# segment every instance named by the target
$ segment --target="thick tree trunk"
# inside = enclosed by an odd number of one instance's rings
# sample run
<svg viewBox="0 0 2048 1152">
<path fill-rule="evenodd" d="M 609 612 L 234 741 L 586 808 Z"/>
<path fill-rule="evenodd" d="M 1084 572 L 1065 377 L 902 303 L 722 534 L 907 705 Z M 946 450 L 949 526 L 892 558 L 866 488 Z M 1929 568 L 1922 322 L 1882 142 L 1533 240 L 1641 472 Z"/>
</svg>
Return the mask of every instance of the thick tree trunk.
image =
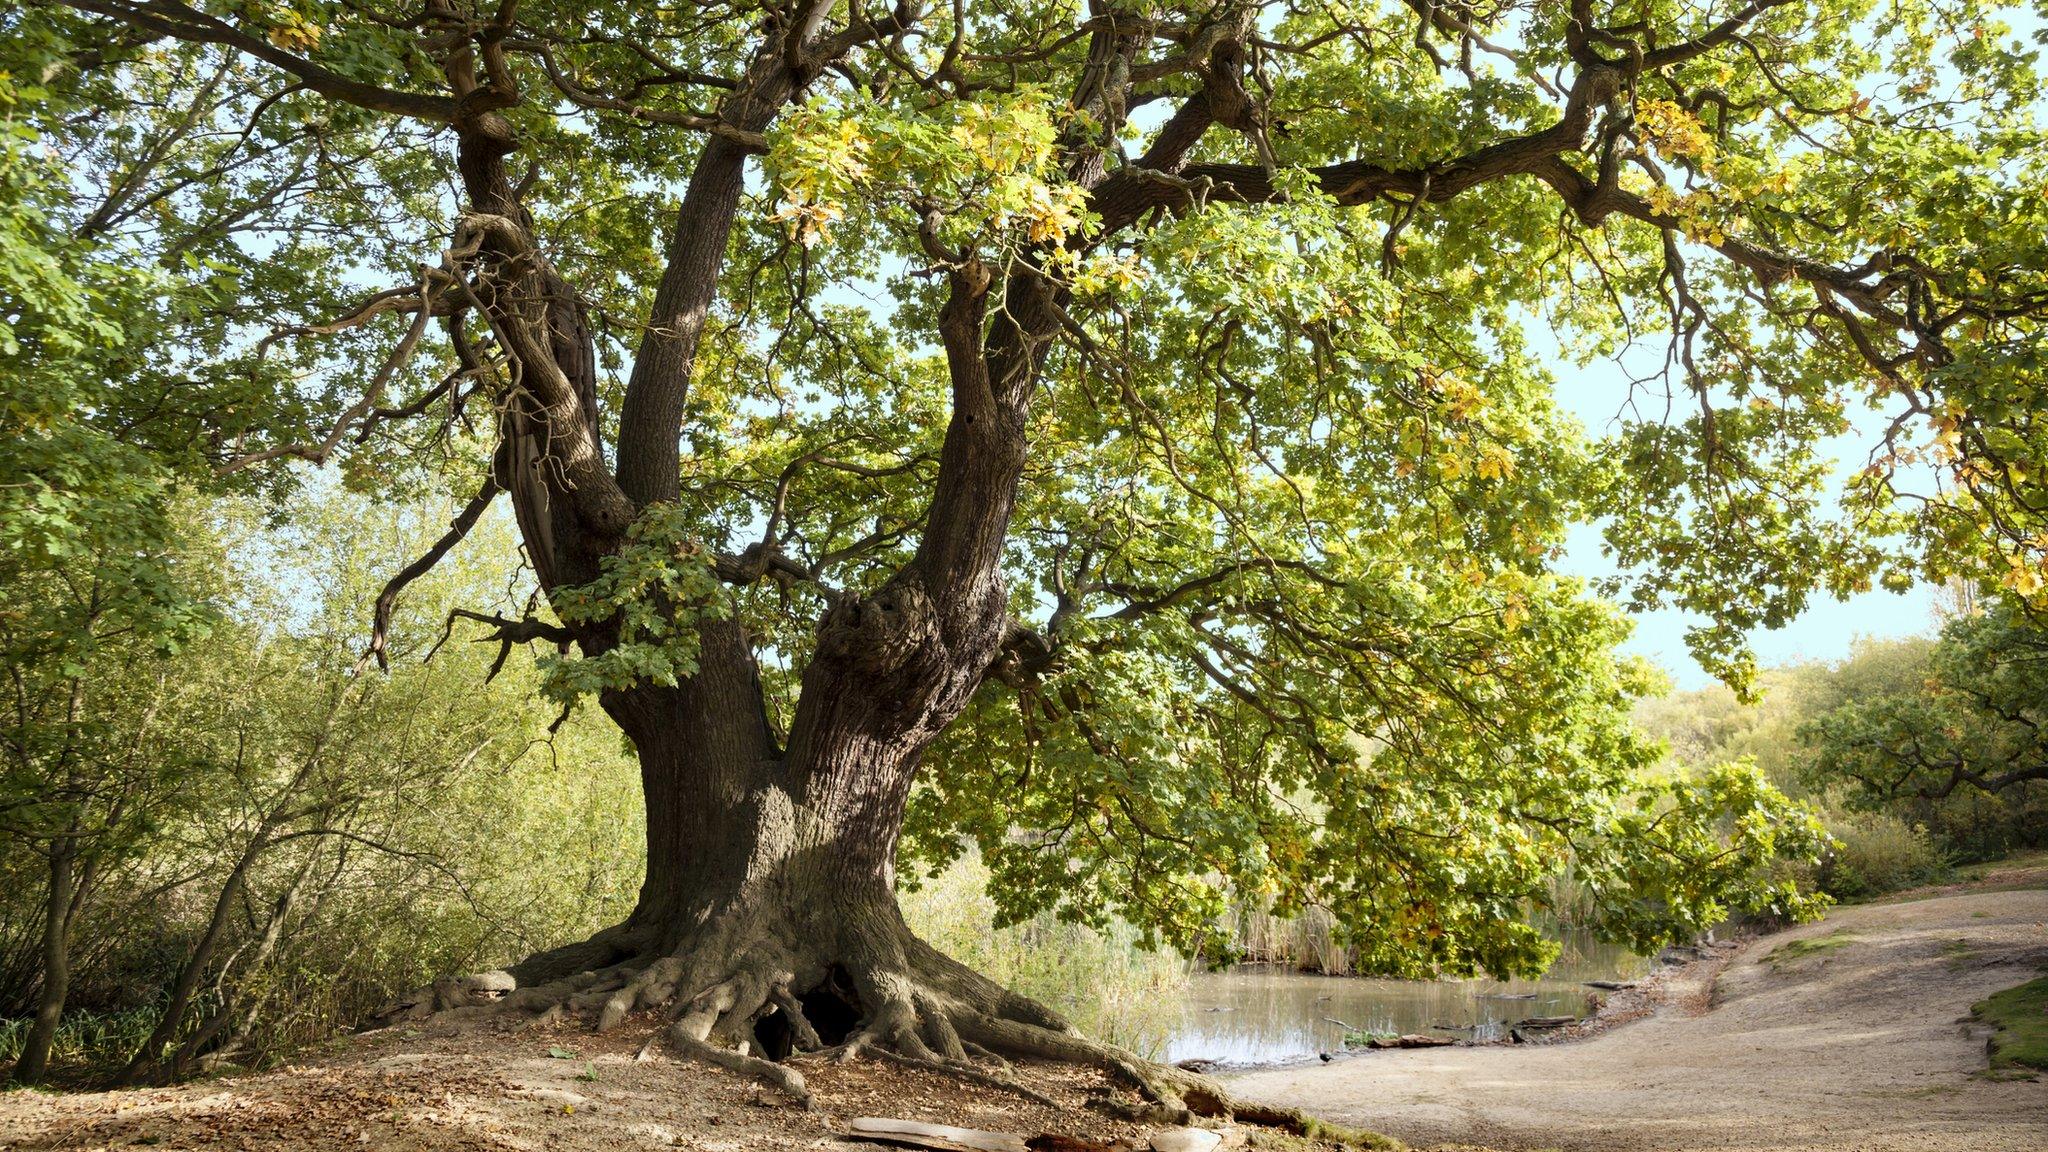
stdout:
<svg viewBox="0 0 2048 1152">
<path fill-rule="evenodd" d="M 73 850 L 62 841 L 51 848 L 42 947 L 43 973 L 37 1013 L 11 1076 L 19 1084 L 36 1084 L 44 1078 L 68 994 L 69 976 L 68 936 L 73 902 Z"/>
<path fill-rule="evenodd" d="M 647 804 L 647 874 L 638 906 L 626 922 L 586 942 L 532 957 L 509 970 L 519 986 L 513 1001 L 541 1009 L 566 1002 L 597 1009 L 602 1027 L 636 1009 L 675 1000 L 707 1010 L 694 1039 L 748 1040 L 755 1027 L 818 1031 L 818 1041 L 872 1043 L 922 1058 L 961 1059 L 962 1035 L 985 1017 L 1067 1032 L 1057 1017 L 941 955 L 909 932 L 894 896 L 894 858 L 905 806 L 923 749 L 971 692 L 993 644 L 978 626 L 964 647 L 947 635 L 915 581 L 899 580 L 866 600 L 845 605 L 826 622 L 787 753 L 778 751 L 768 730 L 743 633 L 728 621 L 705 626 L 702 672 L 675 689 L 645 687 L 607 694 L 604 706 L 636 744 Z M 765 1034 L 757 1039 L 774 1055 L 779 1041 Z"/>
<path fill-rule="evenodd" d="M 1295 1114 L 1247 1107 L 1205 1077 L 1150 1063 L 1079 1035 L 1057 1015 L 940 953 L 908 929 L 894 895 L 894 859 L 903 813 L 921 753 L 964 688 L 907 695 L 890 686 L 887 671 L 948 650 L 936 639 L 891 657 L 889 645 L 847 650 L 828 642 L 837 628 L 872 637 L 881 611 L 887 633 L 920 616 L 922 601 L 893 584 L 847 618 L 829 619 L 819 660 L 830 668 L 855 650 L 866 675 L 829 671 L 804 696 L 817 707 L 808 726 L 801 715 L 787 755 L 751 756 L 759 707 L 722 723 L 724 742 L 706 740 L 701 722 L 719 692 L 701 676 L 674 690 L 643 688 L 607 696 L 606 707 L 637 744 L 648 795 L 648 878 L 633 916 L 589 941 L 530 957 L 504 974 L 447 983 L 424 1008 L 458 1007 L 504 996 L 502 1007 L 541 1013 L 588 1013 L 604 1031 L 642 1009 L 664 1009 L 667 1042 L 680 1054 L 748 1073 L 808 1101 L 802 1073 L 780 1062 L 794 1052 L 836 1048 L 843 1057 L 866 1051 L 1046 1101 L 1003 1074 L 978 1070 L 972 1058 L 1011 1054 L 1097 1066 L 1150 1099 L 1153 1119 L 1230 1113 L 1306 1131 L 1309 1122 Z"/>
</svg>

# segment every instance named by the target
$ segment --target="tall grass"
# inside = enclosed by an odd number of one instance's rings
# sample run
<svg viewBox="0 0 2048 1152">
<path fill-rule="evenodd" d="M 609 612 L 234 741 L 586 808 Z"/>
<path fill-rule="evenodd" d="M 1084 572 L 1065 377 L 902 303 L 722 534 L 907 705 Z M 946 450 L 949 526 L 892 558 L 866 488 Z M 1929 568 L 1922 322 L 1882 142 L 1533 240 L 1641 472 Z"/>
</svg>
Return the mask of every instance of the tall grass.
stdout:
<svg viewBox="0 0 2048 1152">
<path fill-rule="evenodd" d="M 1233 899 L 1220 926 L 1230 941 L 1236 957 L 1244 962 L 1266 964 L 1334 976 L 1373 975 L 1360 972 L 1352 949 L 1342 942 L 1340 928 L 1330 910 L 1314 905 L 1293 916 L 1279 916 L 1263 905 Z M 1530 907 L 1527 919 L 1555 939 L 1573 939 L 1576 925 L 1590 915 L 1590 895 L 1574 874 L 1568 871 L 1549 878 L 1545 908 Z"/>
<path fill-rule="evenodd" d="M 939 875 L 900 895 L 904 915 L 914 931 L 943 952 L 1012 989 L 1052 1007 L 1090 1037 L 1142 1051 L 1152 1047 L 1181 1012 L 1179 1000 L 1188 983 L 1189 963 L 1171 953 L 1143 948 L 1136 931 L 1121 923 L 1099 932 L 1084 925 L 1061 922 L 1048 913 L 1006 929 L 995 927 L 995 902 L 986 894 L 990 874 L 972 853 Z"/>
<path fill-rule="evenodd" d="M 1246 962 L 1269 964 L 1339 976 L 1353 974 L 1351 950 L 1338 941 L 1335 920 L 1325 908 L 1312 907 L 1293 917 L 1282 917 L 1258 906 L 1235 901 L 1229 910 L 1225 926 L 1238 955 Z"/>
<path fill-rule="evenodd" d="M 52 1063 L 68 1067 L 89 1079 L 97 1073 L 113 1071 L 146 1040 L 155 1027 L 162 1012 L 160 1004 L 108 1012 L 68 1012 L 61 1020 L 52 1051 Z M 0 1064 L 10 1064 L 19 1057 L 33 1022 L 31 1017 L 0 1019 Z"/>
</svg>

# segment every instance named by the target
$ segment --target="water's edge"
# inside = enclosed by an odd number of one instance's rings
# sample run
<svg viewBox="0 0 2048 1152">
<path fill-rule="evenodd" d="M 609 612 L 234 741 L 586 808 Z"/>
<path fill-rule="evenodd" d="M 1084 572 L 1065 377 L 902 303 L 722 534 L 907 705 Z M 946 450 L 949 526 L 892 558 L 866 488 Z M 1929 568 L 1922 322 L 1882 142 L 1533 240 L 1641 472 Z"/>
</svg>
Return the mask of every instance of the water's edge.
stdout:
<svg viewBox="0 0 2048 1152">
<path fill-rule="evenodd" d="M 1254 965 L 1191 977 L 1178 1021 L 1172 1021 L 1151 1054 L 1168 1062 L 1197 1061 L 1225 1070 L 1313 1061 L 1345 1052 L 1347 1033 L 1355 1044 L 1365 1034 L 1391 1035 L 1424 1034 L 1483 1043 L 1506 1039 L 1510 1028 L 1529 1017 L 1585 1016 L 1596 1006 L 1595 993 L 1586 980 L 1632 980 L 1647 971 L 1649 963 L 1618 949 L 1585 944 L 1569 949 L 1543 978 L 1532 980 L 1462 980 L 1416 981 L 1327 976 Z"/>
</svg>

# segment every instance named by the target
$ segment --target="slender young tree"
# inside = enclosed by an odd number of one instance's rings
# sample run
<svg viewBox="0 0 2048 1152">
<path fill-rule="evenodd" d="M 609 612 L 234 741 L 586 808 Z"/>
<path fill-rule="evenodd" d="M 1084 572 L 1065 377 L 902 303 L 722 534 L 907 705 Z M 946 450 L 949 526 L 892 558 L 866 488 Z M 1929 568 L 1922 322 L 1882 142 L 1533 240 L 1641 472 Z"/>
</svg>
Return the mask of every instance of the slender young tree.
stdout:
<svg viewBox="0 0 2048 1152">
<path fill-rule="evenodd" d="M 439 545 L 393 578 L 379 615 L 507 494 L 546 608 L 480 622 L 504 645 L 544 641 L 552 692 L 596 699 L 638 751 L 648 822 L 640 905 L 617 927 L 434 997 L 442 1007 L 489 986 L 534 1011 L 571 1004 L 609 1028 L 638 1008 L 671 1004 L 678 1049 L 801 1087 L 800 1079 L 735 1049 L 766 1018 L 795 1036 L 955 1065 L 984 1049 L 1131 1065 L 912 936 L 894 902 L 899 854 L 930 864 L 977 839 L 1009 913 L 1117 914 L 1194 947 L 1226 894 L 1331 909 L 1367 962 L 1389 971 L 1530 970 L 1548 955 L 1518 914 L 1569 861 L 1609 931 L 1643 942 L 1692 930 L 1733 906 L 1799 909 L 1768 863 L 1813 844 L 1812 822 L 1740 768 L 1636 798 L 1650 750 L 1626 723 L 1643 674 L 1609 654 L 1626 625 L 1550 567 L 1571 524 L 1603 519 L 1630 599 L 1702 612 L 1694 648 L 1717 673 L 1743 680 L 1746 630 L 1785 622 L 1811 596 L 1954 570 L 1993 571 L 2019 601 L 2041 585 L 2044 432 L 2036 345 L 2044 283 L 2035 57 L 1971 0 L 1776 0 L 1328 3 L 1061 0 L 635 3 L 75 0 L 18 9 L 8 23 L 42 29 L 49 82 L 88 90 L 116 132 L 57 126 L 99 190 L 79 229 L 213 274 L 220 298 L 193 315 L 208 339 L 149 360 L 162 413 L 134 421 L 239 484 L 285 460 L 342 461 L 360 486 L 403 484 L 418 460 L 473 477 L 475 497 Z M 1540 332 L 1587 356 L 1664 340 L 1614 434 L 1592 444 L 1558 408 Z M 1835 516 L 1822 449 L 1866 403 L 1889 426 Z M 1216 1102 L 1212 1085 L 1149 1069 L 1153 1089 Z"/>
</svg>

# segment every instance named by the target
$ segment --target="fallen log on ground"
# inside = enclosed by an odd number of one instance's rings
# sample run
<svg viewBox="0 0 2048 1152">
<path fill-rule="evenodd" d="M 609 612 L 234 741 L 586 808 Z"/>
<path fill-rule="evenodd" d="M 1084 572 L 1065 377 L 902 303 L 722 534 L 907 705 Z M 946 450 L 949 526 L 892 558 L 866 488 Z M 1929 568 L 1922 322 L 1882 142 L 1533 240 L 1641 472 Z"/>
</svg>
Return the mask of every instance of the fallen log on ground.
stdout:
<svg viewBox="0 0 2048 1152">
<path fill-rule="evenodd" d="M 1032 1152 L 1023 1134 L 995 1132 L 891 1118 L 862 1117 L 851 1120 L 847 1136 L 855 1140 L 934 1150 L 934 1152 Z"/>
<path fill-rule="evenodd" d="M 1391 1049 L 1426 1048 L 1454 1045 L 1458 1042 L 1454 1038 L 1432 1036 L 1421 1034 L 1407 1034 L 1395 1037 L 1375 1037 L 1368 1041 L 1368 1048 L 1384 1050 Z"/>
</svg>

